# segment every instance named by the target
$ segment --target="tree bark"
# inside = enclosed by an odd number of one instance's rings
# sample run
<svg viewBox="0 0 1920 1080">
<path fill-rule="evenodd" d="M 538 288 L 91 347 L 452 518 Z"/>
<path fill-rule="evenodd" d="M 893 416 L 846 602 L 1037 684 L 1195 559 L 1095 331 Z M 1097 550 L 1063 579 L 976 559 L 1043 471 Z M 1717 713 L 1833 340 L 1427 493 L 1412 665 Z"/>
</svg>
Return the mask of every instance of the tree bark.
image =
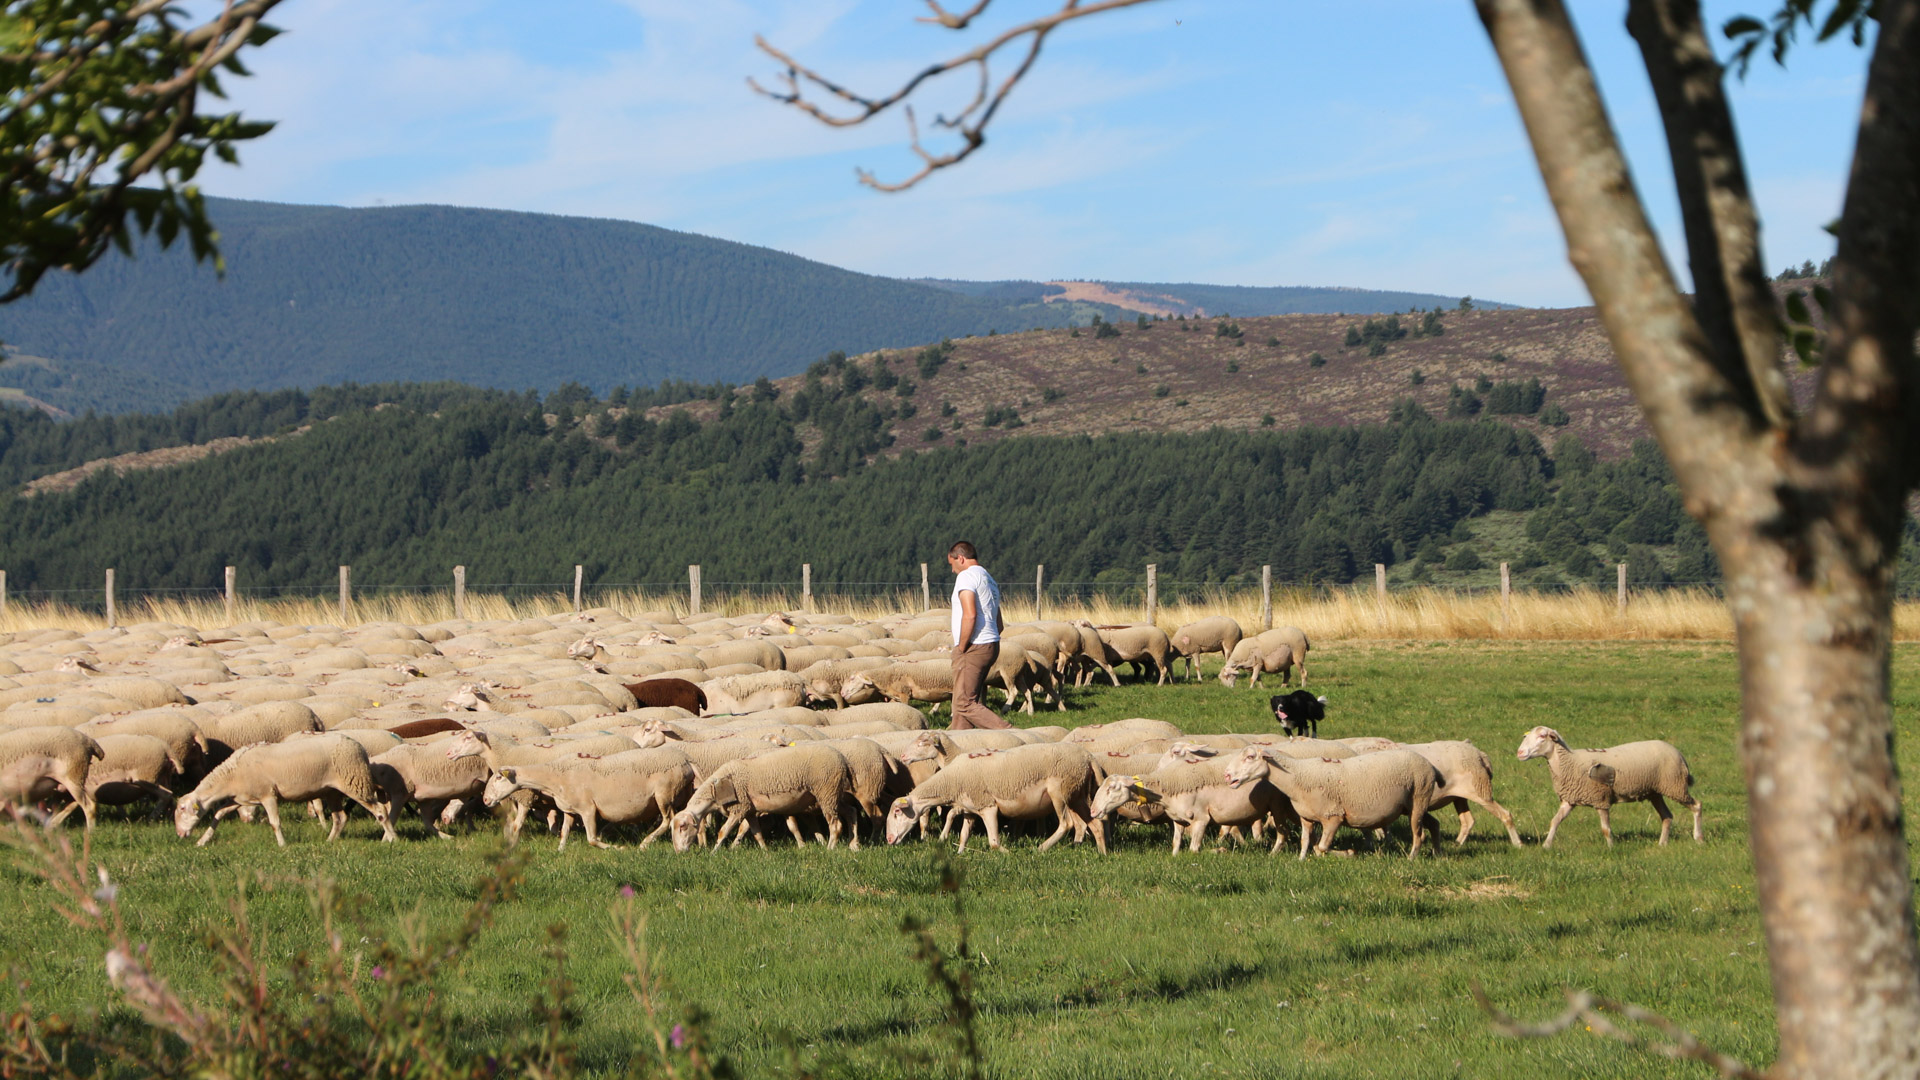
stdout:
<svg viewBox="0 0 1920 1080">
<path fill-rule="evenodd" d="M 1635 0 L 1632 17 L 1667 124 L 1700 293 L 1698 309 L 1679 291 L 1648 223 L 1573 28 L 1559 0 L 1476 0 L 1512 88 L 1569 246 L 1569 256 L 1595 299 L 1621 366 L 1676 472 L 1689 511 L 1704 524 L 1724 568 L 1742 671 L 1741 749 L 1761 912 L 1768 939 L 1781 1050 L 1773 1071 L 1782 1077 L 1905 1077 L 1920 1069 L 1920 958 L 1892 737 L 1889 671 L 1893 578 L 1903 499 L 1915 476 L 1913 432 L 1920 418 L 1913 339 L 1920 300 L 1920 3 L 1884 0 L 1835 266 L 1832 332 L 1814 403 L 1806 417 L 1794 417 L 1779 398 L 1757 317 L 1758 232 L 1719 82 L 1693 0 Z"/>
</svg>

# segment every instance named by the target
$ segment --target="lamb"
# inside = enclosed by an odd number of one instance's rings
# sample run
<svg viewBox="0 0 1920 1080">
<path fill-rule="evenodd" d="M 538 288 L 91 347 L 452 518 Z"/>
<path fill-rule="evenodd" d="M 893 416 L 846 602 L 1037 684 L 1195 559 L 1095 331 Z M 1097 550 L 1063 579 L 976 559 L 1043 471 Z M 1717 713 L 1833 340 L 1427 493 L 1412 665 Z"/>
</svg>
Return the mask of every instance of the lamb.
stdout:
<svg viewBox="0 0 1920 1080">
<path fill-rule="evenodd" d="M 261 806 L 280 846 L 287 846 L 279 815 L 279 803 L 322 799 L 332 820 L 327 840 L 338 840 L 346 820 L 345 800 L 349 799 L 367 809 L 381 825 L 385 843 L 396 839 L 389 808 L 373 778 L 369 758 L 360 743 L 338 736 L 245 746 L 210 772 L 195 789 L 175 804 L 175 829 L 182 838 L 188 836 L 207 812 L 221 810 L 229 803 L 237 807 Z M 212 840 L 219 813 L 198 843 L 201 847 Z"/>
<path fill-rule="evenodd" d="M 887 816 L 887 841 L 898 845 L 928 810 L 942 806 L 954 807 L 981 818 L 992 849 L 1003 850 L 999 836 L 999 817 L 1022 819 L 1054 813 L 1059 825 L 1039 847 L 1043 852 L 1059 841 L 1071 826 L 1078 837 L 1090 830 L 1100 853 L 1106 855 L 1105 824 L 1091 815 L 1091 798 L 1100 780 L 1090 756 L 1080 747 L 1056 743 L 1029 744 L 998 751 L 976 751 L 955 759 L 894 803 Z M 970 817 L 963 825 L 958 849 L 963 851 L 973 823 Z"/>
<path fill-rule="evenodd" d="M 738 714 L 804 704 L 806 691 L 805 683 L 798 674 L 775 669 L 760 673 L 718 677 L 702 683 L 701 687 L 708 700 L 708 706 L 701 715 Z M 780 651 L 769 646 L 776 653 Z"/>
<path fill-rule="evenodd" d="M 1251 674 L 1250 685 L 1257 686 L 1262 674 L 1280 674 L 1283 686 L 1289 681 L 1291 670 L 1297 659 L 1290 643 L 1282 639 L 1279 631 L 1270 631 L 1254 637 L 1243 639 L 1235 648 L 1223 665 L 1218 677 L 1223 686 L 1234 687 L 1240 674 Z"/>
<path fill-rule="evenodd" d="M 573 816 L 579 816 L 589 845 L 609 849 L 615 846 L 598 838 L 599 822 L 645 824 L 657 818 L 660 824 L 639 843 L 643 849 L 669 828 L 675 811 L 686 805 L 694 789 L 694 768 L 684 753 L 674 748 L 631 750 L 603 757 L 584 756 L 547 763 L 506 767 L 485 786 L 485 799 L 491 804 L 520 789 L 531 789 L 549 797 L 568 818 L 563 828 L 559 848 L 564 851 Z"/>
<path fill-rule="evenodd" d="M 1325 717 L 1326 697 L 1317 697 L 1301 688 L 1287 694 L 1270 696 L 1270 708 L 1283 734 L 1317 736 L 1317 723 Z"/>
<path fill-rule="evenodd" d="M 631 684 L 626 684 L 625 689 L 634 696 L 638 707 L 677 707 L 697 716 L 707 708 L 707 697 L 700 685 L 689 680 L 670 678 L 654 678 Z"/>
<path fill-rule="evenodd" d="M 1292 817 L 1285 798 L 1269 783 L 1233 783 L 1228 778 L 1225 759 L 1180 760 L 1164 764 L 1147 775 L 1109 775 L 1093 797 L 1092 813 L 1103 818 L 1131 801 L 1155 807 L 1173 823 L 1172 854 L 1179 854 L 1183 832 L 1190 838 L 1189 851 L 1199 851 L 1209 823 L 1235 829 L 1264 822 L 1269 815 Z"/>
<path fill-rule="evenodd" d="M 720 832 L 723 838 L 729 827 L 744 821 L 762 848 L 767 846 L 758 821 L 762 815 L 784 815 L 798 845 L 805 843 L 793 815 L 817 810 L 827 821 L 827 848 L 836 846 L 842 831 L 841 802 L 853 796 L 852 776 L 845 757 L 832 747 L 814 743 L 782 748 L 723 764 L 701 783 L 684 808 L 671 820 L 675 851 L 688 851 L 707 813 L 719 809 L 729 819 Z M 858 850 L 857 831 L 850 839 L 849 849 Z"/>
<path fill-rule="evenodd" d="M 436 745 L 403 744 L 370 758 L 376 781 L 384 790 L 394 813 L 410 800 L 419 804 L 423 825 L 437 838 L 452 839 L 443 827 L 466 804 L 480 797 L 490 773 L 484 757 L 474 756 L 451 759 Z"/>
<path fill-rule="evenodd" d="M 207 738 L 189 714 L 182 710 L 144 710 L 120 716 L 100 717 L 79 726 L 76 730 L 98 739 L 107 735 L 145 735 L 158 738 L 168 746 L 170 757 L 178 763 L 180 776 L 190 775 L 202 765 L 208 753 Z"/>
<path fill-rule="evenodd" d="M 809 704 L 831 700 L 837 708 L 845 708 L 847 704 L 842 692 L 848 678 L 856 672 L 869 671 L 891 666 L 892 660 L 882 657 L 852 657 L 844 659 L 821 660 L 809 665 L 798 672 L 806 684 L 806 696 Z"/>
<path fill-rule="evenodd" d="M 1220 652 L 1224 661 L 1246 634 L 1237 622 L 1229 616 L 1219 615 L 1204 618 L 1177 629 L 1170 637 L 1173 653 L 1185 662 L 1187 674 L 1192 681 L 1199 681 L 1199 668 L 1197 657 L 1210 653 Z"/>
<path fill-rule="evenodd" d="M 883 668 L 853 673 L 842 687 L 842 698 L 850 702 L 866 702 L 877 696 L 883 696 L 891 701 L 908 704 L 917 699 L 937 705 L 951 700 L 953 689 L 951 662 L 935 660 L 907 663 L 895 663 Z"/>
<path fill-rule="evenodd" d="M 1170 679 L 1169 657 L 1173 649 L 1168 635 L 1156 626 L 1141 624 L 1119 626 L 1106 626 L 1095 628 L 1104 646 L 1106 666 L 1110 673 L 1114 664 L 1128 661 L 1144 672 L 1149 664 L 1156 673 L 1156 685 L 1165 685 Z M 1092 627 L 1090 623 L 1081 622 L 1083 626 Z"/>
<path fill-rule="evenodd" d="M 1418 855 L 1424 829 L 1438 829 L 1429 812 L 1440 788 L 1440 774 L 1426 758 L 1407 750 L 1389 750 L 1343 759 L 1296 759 L 1267 746 L 1248 746 L 1229 760 L 1226 771 L 1228 782 L 1235 785 L 1268 781 L 1286 797 L 1301 823 L 1300 859 L 1305 859 L 1314 824 L 1321 826 L 1321 839 L 1313 851 L 1323 855 L 1330 849 L 1335 830 L 1343 824 L 1362 829 L 1380 829 L 1403 815 L 1410 819 L 1412 838 L 1409 859 Z M 1276 835 L 1273 851 L 1277 852 L 1283 836 Z"/>
<path fill-rule="evenodd" d="M 1702 804 L 1690 791 L 1693 780 L 1683 754 L 1671 744 L 1660 740 L 1641 741 L 1602 749 L 1571 750 L 1559 733 L 1550 727 L 1538 726 L 1527 732 L 1515 754 L 1518 760 L 1546 757 L 1560 804 L 1541 847 L 1551 847 L 1558 827 L 1575 806 L 1595 807 L 1608 846 L 1613 844 L 1609 813 L 1616 802 L 1649 801 L 1662 821 L 1658 844 L 1668 844 L 1673 817 L 1665 801 L 1670 798 L 1692 809 L 1694 841 L 1702 842 Z"/>
<path fill-rule="evenodd" d="M 105 756 L 104 748 L 94 739 L 69 727 L 27 727 L 0 732 L 0 798 L 15 804 L 28 803 L 63 790 L 80 808 L 84 817 L 86 830 L 91 831 L 95 822 L 96 803 L 88 787 L 91 765 Z"/>
</svg>

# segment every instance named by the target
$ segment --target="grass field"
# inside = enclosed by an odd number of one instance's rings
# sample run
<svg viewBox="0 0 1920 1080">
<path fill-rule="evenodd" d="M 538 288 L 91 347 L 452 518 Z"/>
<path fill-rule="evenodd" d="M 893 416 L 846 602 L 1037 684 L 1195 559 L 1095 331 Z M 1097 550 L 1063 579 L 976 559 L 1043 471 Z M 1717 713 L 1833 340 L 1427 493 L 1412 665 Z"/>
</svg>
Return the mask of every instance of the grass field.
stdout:
<svg viewBox="0 0 1920 1080">
<path fill-rule="evenodd" d="M 1314 650 L 1313 688 L 1331 700 L 1321 734 L 1472 739 L 1494 759 L 1496 794 L 1517 816 L 1530 846 L 1514 851 L 1486 813 L 1469 845 L 1410 863 L 1399 840 L 1382 853 L 1301 862 L 1244 849 L 1168 857 L 1162 832 L 1131 829 L 1104 860 L 1088 846 L 1041 853 L 1023 836 L 1004 853 L 972 848 L 962 857 L 988 1074 L 1003 1077 L 1651 1077 L 1708 1075 L 1703 1065 L 1668 1062 L 1579 1033 L 1523 1044 L 1492 1035 L 1469 993 L 1476 982 L 1512 1013 L 1537 1019 L 1560 1010 L 1562 986 L 1586 987 L 1659 1010 L 1747 1062 L 1770 1060 L 1773 1040 L 1766 960 L 1752 892 L 1741 783 L 1732 745 L 1737 709 L 1735 658 L 1725 643 L 1344 642 Z M 482 1045 L 521 1023 L 545 969 L 546 927 L 567 925 L 588 1067 L 615 1068 L 642 1033 L 609 927 L 621 886 L 632 886 L 672 1002 L 705 1007 L 712 1041 L 749 1075 L 771 1075 L 794 1046 L 802 1061 L 851 1076 L 922 1075 L 899 1054 L 938 1047 L 941 1006 L 897 927 L 907 913 L 934 921 L 947 942 L 955 929 L 946 898 L 934 894 L 931 844 L 846 851 L 600 852 L 539 837 L 523 895 L 504 910 L 454 980 L 463 1037 Z M 323 877 L 367 898 L 375 925 L 446 924 L 464 910 L 493 839 L 491 829 L 435 844 L 410 823 L 392 848 L 361 818 L 335 846 L 309 821 L 290 826 L 291 847 L 280 852 L 265 828 L 228 827 L 210 848 L 196 849 L 159 824 L 112 819 L 97 834 L 94 853 L 120 879 L 135 938 L 153 942 L 156 968 L 195 997 L 213 990 L 201 938 L 228 918 L 224 900 L 248 881 L 254 918 L 280 955 L 315 944 L 309 881 Z M 1636 805 L 1614 815 L 1618 847 L 1606 849 L 1590 811 L 1571 816 L 1554 851 L 1535 846 L 1556 804 L 1543 763 L 1512 760 L 1521 733 L 1540 722 L 1558 727 L 1576 747 L 1664 737 L 1686 751 L 1706 807 L 1707 843 L 1656 848 L 1653 811 Z M 0 872 L 10 917 L 0 923 L 0 952 L 28 978 L 37 1003 L 67 1013 L 107 1000 L 99 953 L 47 908 L 44 886 L 12 867 Z M 1195 731 L 1264 730 L 1266 690 L 1228 689 L 1211 680 L 1190 687 L 1127 686 L 1073 692 L 1068 725 L 1154 715 Z M 1912 776 L 1920 648 L 1899 645 L 1894 666 L 1902 767 Z M 1365 848 L 1350 830 L 1339 846 Z"/>
</svg>

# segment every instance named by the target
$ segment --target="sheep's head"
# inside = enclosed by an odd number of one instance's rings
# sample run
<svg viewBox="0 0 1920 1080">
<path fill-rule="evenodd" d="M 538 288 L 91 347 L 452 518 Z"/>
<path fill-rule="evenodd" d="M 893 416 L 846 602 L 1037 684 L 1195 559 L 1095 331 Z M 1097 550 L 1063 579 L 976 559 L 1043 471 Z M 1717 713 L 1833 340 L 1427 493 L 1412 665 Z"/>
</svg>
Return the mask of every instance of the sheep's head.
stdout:
<svg viewBox="0 0 1920 1080">
<path fill-rule="evenodd" d="M 935 732 L 921 732 L 895 756 L 904 764 L 908 764 L 935 759 L 941 755 L 940 737 Z"/>
<path fill-rule="evenodd" d="M 488 738 L 484 733 L 472 730 L 466 730 L 455 735 L 447 741 L 446 758 L 451 760 L 484 754 L 488 744 Z"/>
<path fill-rule="evenodd" d="M 482 796 L 482 804 L 490 808 L 519 789 L 515 770 L 508 768 L 490 777 L 483 789 Z"/>
<path fill-rule="evenodd" d="M 1229 786 L 1236 788 L 1246 783 L 1264 778 L 1277 766 L 1285 769 L 1269 749 L 1258 746 L 1249 746 L 1234 755 L 1227 764 L 1224 774 Z"/>
<path fill-rule="evenodd" d="M 1108 777 L 1097 790 L 1090 804 L 1090 813 L 1093 818 L 1100 819 L 1107 817 L 1130 802 L 1136 802 L 1143 805 L 1158 802 L 1159 795 L 1143 784 L 1138 776 L 1117 774 Z"/>
<path fill-rule="evenodd" d="M 204 815 L 204 808 L 196 796 L 188 794 L 177 801 L 174 815 L 176 832 L 182 838 L 188 837 Z"/>
<path fill-rule="evenodd" d="M 1235 663 L 1229 660 L 1222 668 L 1218 677 L 1221 684 L 1230 688 L 1235 686 L 1238 675 L 1243 671 L 1248 669 L 1247 665 Z"/>
<path fill-rule="evenodd" d="M 1180 739 L 1169 746 L 1155 764 L 1155 770 L 1181 764 L 1201 764 L 1217 756 L 1220 752 L 1215 748 L 1196 744 Z"/>
<path fill-rule="evenodd" d="M 889 809 L 886 820 L 886 840 L 891 846 L 901 843 L 917 822 L 917 816 L 910 798 L 904 796 L 896 799 Z"/>
<path fill-rule="evenodd" d="M 691 806 L 673 816 L 671 828 L 673 847 L 676 852 L 684 853 L 692 847 L 698 832 L 700 821 L 705 812 L 704 808 L 697 814 Z"/>
<path fill-rule="evenodd" d="M 862 704 L 870 702 L 880 696 L 877 684 L 865 672 L 856 672 L 848 677 L 842 685 L 840 697 L 849 704 Z"/>
<path fill-rule="evenodd" d="M 605 650 L 593 637 L 587 636 L 568 647 L 567 654 L 569 658 L 578 659 L 591 659 Z"/>
<path fill-rule="evenodd" d="M 1564 740 L 1556 730 L 1545 726 L 1536 726 L 1526 733 L 1516 752 L 1516 759 L 1522 761 L 1549 756 L 1555 744 L 1565 746 Z"/>
</svg>

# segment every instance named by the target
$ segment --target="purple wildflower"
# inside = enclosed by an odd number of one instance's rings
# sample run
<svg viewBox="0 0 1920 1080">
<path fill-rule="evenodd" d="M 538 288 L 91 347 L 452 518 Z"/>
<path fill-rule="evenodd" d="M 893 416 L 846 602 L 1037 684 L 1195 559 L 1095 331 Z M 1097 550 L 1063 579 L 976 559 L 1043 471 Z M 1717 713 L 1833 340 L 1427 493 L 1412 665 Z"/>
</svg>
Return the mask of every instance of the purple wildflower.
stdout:
<svg viewBox="0 0 1920 1080">
<path fill-rule="evenodd" d="M 621 897 L 627 899 L 632 899 L 635 895 L 635 889 L 629 884 L 623 884 L 620 888 L 619 892 Z"/>
<path fill-rule="evenodd" d="M 670 1045 L 675 1049 L 679 1049 L 683 1047 L 686 1040 L 684 1028 L 681 1024 L 676 1024 L 671 1030 L 669 1036 Z"/>
<path fill-rule="evenodd" d="M 384 979 L 387 973 L 386 969 L 380 965 L 375 965 L 370 969 L 369 973 L 372 979 L 379 980 Z"/>
</svg>

